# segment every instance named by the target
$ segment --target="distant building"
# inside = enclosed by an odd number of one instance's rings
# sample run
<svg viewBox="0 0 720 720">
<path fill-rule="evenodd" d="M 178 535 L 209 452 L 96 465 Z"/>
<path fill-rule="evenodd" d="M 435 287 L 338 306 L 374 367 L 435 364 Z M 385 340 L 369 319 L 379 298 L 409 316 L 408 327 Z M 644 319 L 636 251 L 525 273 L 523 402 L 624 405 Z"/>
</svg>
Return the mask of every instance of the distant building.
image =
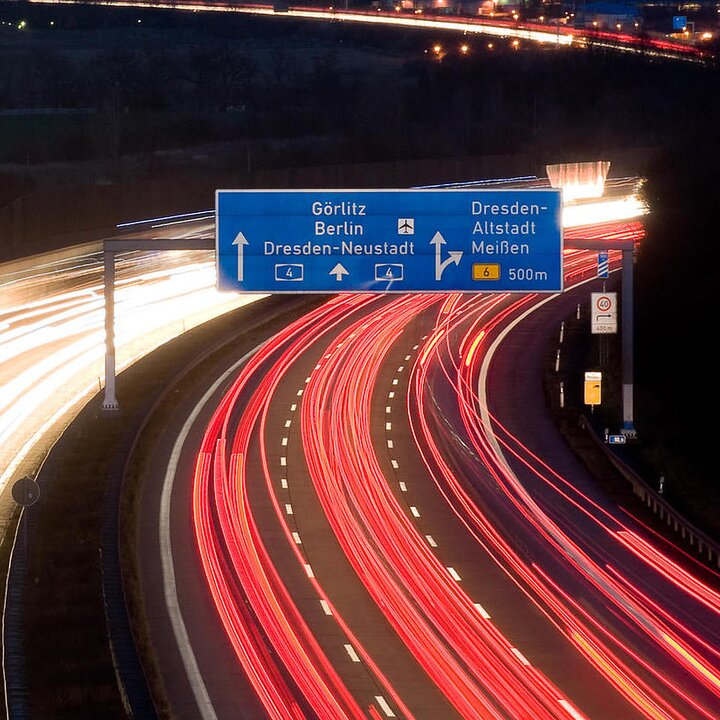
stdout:
<svg viewBox="0 0 720 720">
<path fill-rule="evenodd" d="M 493 13 L 494 9 L 494 5 L 493 0 L 460 0 L 459 5 L 459 13 L 463 15 L 489 15 Z"/>
<path fill-rule="evenodd" d="M 621 29 L 629 30 L 641 21 L 641 14 L 637 5 L 624 3 L 600 2 L 589 2 L 576 4 L 575 25 L 587 28 L 595 28 L 601 30 L 617 30 L 619 25 Z"/>
<path fill-rule="evenodd" d="M 425 12 L 429 12 L 443 14 L 454 14 L 458 13 L 458 2 L 455 0 L 414 0 L 413 7 L 417 10 L 421 10 Z"/>
<path fill-rule="evenodd" d="M 435 14 L 456 14 L 466 16 L 480 15 L 489 16 L 497 15 L 501 16 L 506 15 L 510 16 L 513 12 L 521 11 L 524 7 L 523 0 L 396 0 L 385 0 L 385 2 L 373 2 L 374 7 L 382 6 L 396 8 L 400 8 L 405 11 L 411 10 Z"/>
</svg>

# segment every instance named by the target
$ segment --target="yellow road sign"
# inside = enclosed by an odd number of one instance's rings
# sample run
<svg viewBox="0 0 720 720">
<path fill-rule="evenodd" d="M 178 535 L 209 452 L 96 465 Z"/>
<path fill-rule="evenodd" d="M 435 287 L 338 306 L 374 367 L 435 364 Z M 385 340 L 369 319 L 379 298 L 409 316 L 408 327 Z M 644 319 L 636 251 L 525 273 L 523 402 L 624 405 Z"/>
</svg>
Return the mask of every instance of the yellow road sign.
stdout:
<svg viewBox="0 0 720 720">
<path fill-rule="evenodd" d="M 472 266 L 472 278 L 479 281 L 486 280 L 500 280 L 500 272 L 501 266 L 497 263 L 474 263 Z"/>
<path fill-rule="evenodd" d="M 593 406 L 601 404 L 601 383 L 602 377 L 600 372 L 585 372 L 584 391 L 584 404 Z"/>
</svg>

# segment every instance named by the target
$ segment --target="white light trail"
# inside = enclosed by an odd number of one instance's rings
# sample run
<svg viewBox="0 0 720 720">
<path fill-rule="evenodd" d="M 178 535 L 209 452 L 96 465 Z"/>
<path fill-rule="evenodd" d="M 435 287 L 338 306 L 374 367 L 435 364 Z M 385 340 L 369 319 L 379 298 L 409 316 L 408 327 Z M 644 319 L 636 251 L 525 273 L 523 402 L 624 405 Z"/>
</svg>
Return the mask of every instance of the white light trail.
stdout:
<svg viewBox="0 0 720 720">
<path fill-rule="evenodd" d="M 105 347 L 103 293 L 98 263 L 94 285 L 88 288 L 55 292 L 43 297 L 34 297 L 3 304 L 0 325 L 0 493 L 4 490 L 32 454 L 47 452 L 49 440 L 42 442 L 69 421 L 73 409 L 102 388 Z M 127 262 L 133 271 L 127 277 L 125 270 L 116 282 L 115 295 L 117 368 L 123 369 L 162 344 L 205 321 L 255 300 L 263 296 L 221 293 L 216 290 L 214 261 L 208 253 L 205 260 L 191 260 L 191 255 L 183 256 L 188 261 L 177 267 L 177 253 L 150 255 L 144 262 Z M 0 509 L 0 532 L 4 528 L 13 505 L 5 502 Z M 13 282 L 13 293 L 21 294 L 22 282 Z M 32 274 L 24 282 L 31 289 L 37 279 Z M 47 278 L 47 269 L 43 266 L 43 275 Z"/>
<path fill-rule="evenodd" d="M 633 194 L 621 198 L 607 199 L 594 202 L 589 202 L 567 205 L 563 208 L 562 221 L 563 228 L 568 228 L 637 219 L 648 213 L 648 208 L 637 195 Z"/>
<path fill-rule="evenodd" d="M 499 23 L 495 24 L 487 21 L 481 22 L 475 19 L 459 20 L 436 19 L 415 15 L 395 15 L 386 13 L 352 12 L 332 9 L 303 9 L 291 8 L 281 13 L 283 17 L 317 20 L 327 20 L 379 25 L 389 25 L 420 29 L 452 30 L 467 33 L 506 37 L 565 46 L 570 46 L 574 41 L 573 36 L 558 28 L 545 30 Z M 154 2 L 146 0 L 88 0 L 85 4 L 97 4 L 108 6 L 212 12 L 230 12 L 266 16 L 278 16 L 272 6 L 215 5 L 199 2 Z M 43 4 L 73 4 L 77 0 L 29 0 Z"/>
</svg>

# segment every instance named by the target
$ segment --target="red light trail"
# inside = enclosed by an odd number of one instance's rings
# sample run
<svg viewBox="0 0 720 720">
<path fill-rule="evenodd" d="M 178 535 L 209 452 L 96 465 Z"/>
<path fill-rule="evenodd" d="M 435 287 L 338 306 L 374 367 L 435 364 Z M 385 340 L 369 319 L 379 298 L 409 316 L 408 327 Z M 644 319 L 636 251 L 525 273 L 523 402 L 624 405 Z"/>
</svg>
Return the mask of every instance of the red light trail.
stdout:
<svg viewBox="0 0 720 720">
<path fill-rule="evenodd" d="M 469 596 L 457 571 L 440 562 L 433 539 L 420 531 L 421 512 L 405 498 L 406 483 L 388 475 L 378 451 L 377 399 L 388 395 L 385 369 L 394 347 L 419 319 L 436 318 L 424 343 L 398 372 L 409 380 L 406 408 L 413 441 L 431 479 L 477 545 L 576 652 L 577 661 L 592 669 L 604 691 L 624 699 L 630 718 L 716 718 L 720 700 L 720 638 L 706 629 L 717 625 L 720 593 L 666 556 L 639 525 L 576 486 L 533 453 L 490 412 L 484 382 L 496 348 L 518 320 L 548 300 L 540 295 L 418 295 L 389 298 L 340 295 L 269 340 L 244 366 L 208 425 L 197 462 L 193 496 L 193 519 L 205 575 L 228 638 L 270 718 L 375 718 L 396 715 L 415 717 L 409 705 L 343 615 L 325 578 L 317 578 L 288 519 L 290 511 L 278 488 L 277 440 L 268 422 L 276 393 L 299 363 L 313 366 L 296 398 L 301 453 L 321 508 L 351 567 L 417 663 L 461 718 L 588 718 L 569 690 L 550 680 L 530 653 L 515 645 L 485 610 L 483 599 Z M 356 698 L 303 618 L 273 561 L 253 516 L 249 484 L 264 484 L 286 543 L 318 599 L 322 602 L 384 695 Z M 595 257 L 584 251 L 565 252 L 567 287 L 593 276 Z M 639 240 L 643 233 L 639 222 L 592 229 L 576 228 L 565 233 Z M 517 545 L 516 529 L 522 527 L 530 556 Z M 467 460 L 446 451 L 454 444 Z M 611 266 L 619 266 L 619 252 L 612 251 Z"/>
</svg>

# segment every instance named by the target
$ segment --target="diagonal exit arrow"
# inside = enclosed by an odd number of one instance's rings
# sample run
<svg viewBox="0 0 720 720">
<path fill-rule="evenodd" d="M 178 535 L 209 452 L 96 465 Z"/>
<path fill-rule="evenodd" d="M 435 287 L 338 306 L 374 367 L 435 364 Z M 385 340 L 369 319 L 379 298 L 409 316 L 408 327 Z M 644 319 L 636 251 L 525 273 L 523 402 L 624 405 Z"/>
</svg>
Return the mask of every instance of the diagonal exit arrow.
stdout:
<svg viewBox="0 0 720 720">
<path fill-rule="evenodd" d="M 437 231 L 430 242 L 430 244 L 435 246 L 435 280 L 439 282 L 446 267 L 453 263 L 459 265 L 461 259 L 464 251 L 449 251 L 449 256 L 446 260 L 441 262 L 442 252 L 442 245 L 447 244 L 441 233 Z"/>
<path fill-rule="evenodd" d="M 349 275 L 349 273 L 346 269 L 342 264 L 338 262 L 332 269 L 328 274 L 330 275 L 334 275 L 338 282 L 342 280 L 343 275 Z"/>
<path fill-rule="evenodd" d="M 237 280 L 241 283 L 244 279 L 244 246 L 249 244 L 241 230 L 237 235 L 232 243 L 232 245 L 237 247 Z"/>
</svg>

